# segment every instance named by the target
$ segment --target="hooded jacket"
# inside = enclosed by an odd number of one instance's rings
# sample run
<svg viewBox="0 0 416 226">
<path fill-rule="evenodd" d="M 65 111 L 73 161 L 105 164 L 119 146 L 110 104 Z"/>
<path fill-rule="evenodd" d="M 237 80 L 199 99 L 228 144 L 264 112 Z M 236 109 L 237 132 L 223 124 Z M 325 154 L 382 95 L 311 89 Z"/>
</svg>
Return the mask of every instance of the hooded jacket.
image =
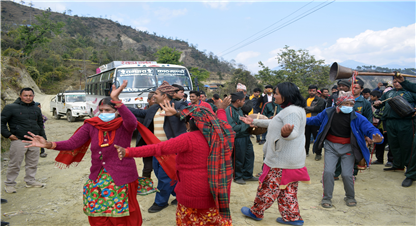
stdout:
<svg viewBox="0 0 416 226">
<path fill-rule="evenodd" d="M 45 134 L 43 120 L 41 111 L 39 107 L 35 106 L 35 101 L 28 104 L 23 102 L 19 96 L 14 103 L 5 106 L 1 114 L 1 133 L 3 137 L 8 138 L 12 135 L 15 135 L 18 139 L 23 140 L 29 140 L 23 137 L 28 134 L 28 132 L 32 132 L 36 135 L 39 135 L 47 139 Z"/>
</svg>

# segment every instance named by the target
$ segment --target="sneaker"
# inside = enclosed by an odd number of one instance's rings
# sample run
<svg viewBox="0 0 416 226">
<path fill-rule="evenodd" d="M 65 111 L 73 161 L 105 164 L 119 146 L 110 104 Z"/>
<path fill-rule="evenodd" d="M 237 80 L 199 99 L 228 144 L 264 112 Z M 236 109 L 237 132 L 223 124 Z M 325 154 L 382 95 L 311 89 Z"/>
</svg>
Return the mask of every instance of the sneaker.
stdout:
<svg viewBox="0 0 416 226">
<path fill-rule="evenodd" d="M 1 199 L 1 204 L 2 204 L 9 202 L 5 199 Z"/>
<path fill-rule="evenodd" d="M 385 165 L 385 167 L 392 167 L 393 166 L 392 162 L 387 162 Z"/>
<path fill-rule="evenodd" d="M 46 184 L 35 181 L 36 182 L 34 182 L 30 184 L 26 183 L 26 187 L 29 188 L 41 188 L 46 186 Z"/>
<path fill-rule="evenodd" d="M 316 155 L 315 158 L 316 161 L 318 161 L 322 159 L 322 155 Z"/>
<path fill-rule="evenodd" d="M 402 186 L 405 187 L 410 187 L 412 185 L 413 181 L 413 179 L 409 178 L 404 178 L 406 179 L 402 182 Z"/>
<path fill-rule="evenodd" d="M 245 185 L 247 183 L 242 179 L 236 179 L 238 180 L 234 180 L 234 182 L 242 185 Z"/>
<path fill-rule="evenodd" d="M 166 204 L 166 205 L 162 207 L 158 205 L 155 203 L 153 203 L 153 204 L 148 210 L 149 213 L 155 213 L 159 212 L 168 206 L 168 204 Z"/>
<path fill-rule="evenodd" d="M 5 189 L 6 193 L 16 193 L 17 192 L 15 187 L 13 186 L 5 186 Z"/>
<path fill-rule="evenodd" d="M 40 157 L 45 158 L 47 157 L 47 154 L 45 153 L 40 153 Z"/>
</svg>

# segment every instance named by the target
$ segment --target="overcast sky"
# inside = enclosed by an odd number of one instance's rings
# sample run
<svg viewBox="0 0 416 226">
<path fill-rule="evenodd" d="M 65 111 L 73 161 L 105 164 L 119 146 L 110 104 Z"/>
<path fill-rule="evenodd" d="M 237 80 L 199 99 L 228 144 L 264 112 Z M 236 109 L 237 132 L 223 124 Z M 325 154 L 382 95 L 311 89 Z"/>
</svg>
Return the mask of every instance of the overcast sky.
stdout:
<svg viewBox="0 0 416 226">
<path fill-rule="evenodd" d="M 47 1 L 31 0 L 35 8 L 45 9 L 49 7 L 54 11 L 61 12 L 72 10 L 71 15 L 108 18 L 128 26 L 160 35 L 181 39 L 198 46 L 198 50 L 206 50 L 207 53 L 212 52 L 219 57 L 229 61 L 233 59 L 238 63 L 242 63 L 251 71 L 255 73 L 259 70 L 258 62 L 261 61 L 267 66 L 274 69 L 277 65 L 276 55 L 286 45 L 294 49 L 306 49 L 318 59 L 324 59 L 327 64 L 352 60 L 371 65 L 382 66 L 388 64 L 395 64 L 407 68 L 416 68 L 415 21 L 415 1 L 331 1 L 265 1 L 257 2 L 235 1 L 221 1 L 211 2 L 189 1 L 174 2 L 154 1 L 150 2 L 142 1 Z"/>
</svg>

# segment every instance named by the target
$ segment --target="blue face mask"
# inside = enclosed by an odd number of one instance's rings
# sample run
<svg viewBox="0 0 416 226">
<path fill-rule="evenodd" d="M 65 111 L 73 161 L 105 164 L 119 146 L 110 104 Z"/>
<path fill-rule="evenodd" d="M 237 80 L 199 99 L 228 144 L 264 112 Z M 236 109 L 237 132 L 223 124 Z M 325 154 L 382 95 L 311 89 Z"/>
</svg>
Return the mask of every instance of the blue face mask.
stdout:
<svg viewBox="0 0 416 226">
<path fill-rule="evenodd" d="M 352 112 L 353 111 L 353 107 L 345 106 L 341 106 L 340 109 L 343 113 L 348 114 Z"/>
<path fill-rule="evenodd" d="M 112 121 L 111 120 L 115 119 L 115 113 L 102 113 L 97 116 L 103 121 L 106 122 Z"/>
</svg>

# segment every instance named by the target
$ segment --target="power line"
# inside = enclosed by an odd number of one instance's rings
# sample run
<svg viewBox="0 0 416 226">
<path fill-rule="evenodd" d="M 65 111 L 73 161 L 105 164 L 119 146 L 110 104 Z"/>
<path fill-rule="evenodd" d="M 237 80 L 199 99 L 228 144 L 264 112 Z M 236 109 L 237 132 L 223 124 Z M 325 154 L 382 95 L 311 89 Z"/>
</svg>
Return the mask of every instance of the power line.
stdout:
<svg viewBox="0 0 416 226">
<path fill-rule="evenodd" d="M 258 34 L 271 27 L 283 20 L 291 16 L 295 13 L 297 12 L 308 5 L 315 1 L 316 0 L 312 0 L 312 1 L 306 4 L 293 12 L 287 16 L 274 23 L 262 30 L 257 32 L 249 37 L 245 39 L 231 47 L 221 52 L 221 53 L 225 52 L 230 49 L 231 49 L 236 46 L 250 38 L 257 35 Z"/>
<path fill-rule="evenodd" d="M 235 48 L 221 55 L 220 57 L 222 57 L 230 53 L 242 48 L 259 40 L 281 29 L 303 18 L 325 7 L 334 2 L 336 1 L 334 0 L 330 2 L 325 4 L 325 2 L 309 10 L 287 22 L 279 27 L 275 28 L 267 33 L 266 33 L 262 35 Z M 320 5 L 324 5 L 320 7 L 319 8 Z M 313 11 L 314 8 L 318 8 L 314 10 Z"/>
</svg>

